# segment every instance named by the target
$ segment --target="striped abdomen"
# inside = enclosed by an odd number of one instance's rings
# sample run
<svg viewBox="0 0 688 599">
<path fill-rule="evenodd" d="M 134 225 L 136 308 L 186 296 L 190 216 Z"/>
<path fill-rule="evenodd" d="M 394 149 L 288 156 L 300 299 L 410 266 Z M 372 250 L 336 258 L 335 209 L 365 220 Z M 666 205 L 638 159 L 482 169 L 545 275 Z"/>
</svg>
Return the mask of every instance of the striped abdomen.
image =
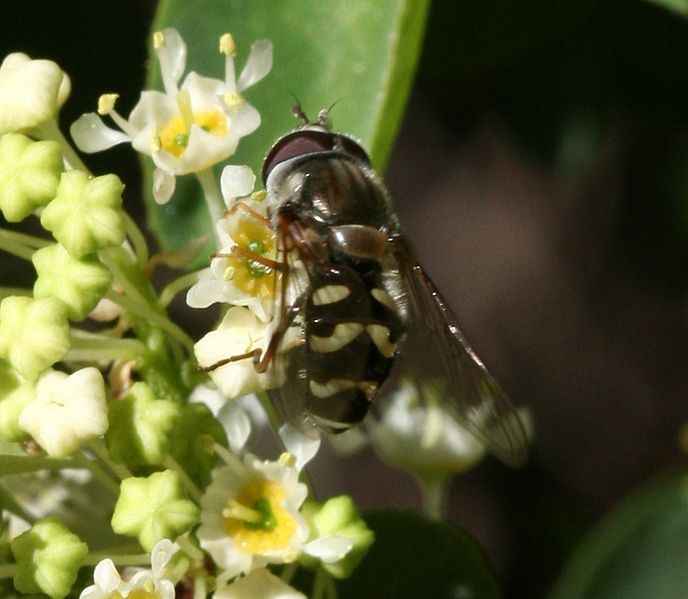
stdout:
<svg viewBox="0 0 688 599">
<path fill-rule="evenodd" d="M 311 273 L 311 291 L 306 303 L 305 311 L 307 398 L 306 409 L 320 427 L 334 431 L 346 430 L 363 419 L 376 392 L 388 376 L 399 340 L 403 332 L 401 321 L 388 294 L 382 289 L 380 265 L 372 262 L 360 269 L 334 263 L 316 265 Z"/>
</svg>

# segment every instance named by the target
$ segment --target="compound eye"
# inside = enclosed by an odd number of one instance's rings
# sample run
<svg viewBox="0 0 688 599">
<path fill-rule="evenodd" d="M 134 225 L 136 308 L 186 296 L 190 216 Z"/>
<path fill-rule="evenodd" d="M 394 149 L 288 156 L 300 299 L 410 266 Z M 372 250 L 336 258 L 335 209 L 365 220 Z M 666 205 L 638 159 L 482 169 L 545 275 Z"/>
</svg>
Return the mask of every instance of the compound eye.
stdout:
<svg viewBox="0 0 688 599">
<path fill-rule="evenodd" d="M 362 161 L 368 165 L 370 165 L 370 159 L 364 149 L 360 145 L 350 138 L 339 134 L 338 139 L 338 143 L 345 153 L 354 157 Z"/>
<path fill-rule="evenodd" d="M 335 135 L 329 132 L 309 130 L 301 130 L 287 135 L 278 141 L 273 147 L 264 161 L 262 172 L 262 177 L 265 184 L 269 174 L 276 165 L 289 159 L 295 157 L 325 151 L 329 151 L 333 149 L 335 142 Z"/>
</svg>

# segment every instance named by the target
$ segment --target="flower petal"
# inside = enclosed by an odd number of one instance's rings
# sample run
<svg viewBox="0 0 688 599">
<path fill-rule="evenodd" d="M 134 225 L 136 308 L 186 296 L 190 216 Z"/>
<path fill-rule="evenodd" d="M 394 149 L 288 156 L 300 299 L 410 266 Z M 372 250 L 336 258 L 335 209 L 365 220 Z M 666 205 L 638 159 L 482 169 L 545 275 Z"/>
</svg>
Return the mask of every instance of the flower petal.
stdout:
<svg viewBox="0 0 688 599">
<path fill-rule="evenodd" d="M 107 595 L 114 592 L 117 589 L 121 582 L 121 578 L 111 559 L 104 559 L 95 566 L 94 573 L 94 581 L 97 587 Z"/>
<path fill-rule="evenodd" d="M 353 542 L 348 538 L 337 536 L 330 536 L 328 537 L 321 537 L 310 542 L 304 546 L 304 552 L 312 556 L 317 558 L 326 563 L 332 563 L 340 560 L 350 551 L 353 546 Z"/>
<path fill-rule="evenodd" d="M 132 140 L 127 135 L 120 131 L 107 127 L 97 113 L 87 113 L 78 118 L 70 127 L 70 133 L 75 143 L 80 150 L 87 153 L 93 153 L 108 149 L 121 143 L 129 142 Z"/>
<path fill-rule="evenodd" d="M 222 423 L 226 431 L 231 451 L 238 454 L 243 448 L 251 432 L 251 423 L 248 416 L 240 404 L 236 401 L 225 401 L 225 405 L 220 410 L 217 415 L 218 420 Z"/>
<path fill-rule="evenodd" d="M 187 47 L 177 30 L 173 28 L 167 28 L 162 31 L 165 43 L 156 50 L 157 53 L 165 89 L 168 94 L 176 93 L 177 89 L 177 83 L 181 77 L 185 68 Z"/>
<path fill-rule="evenodd" d="M 264 78 L 272 68 L 272 55 L 273 51 L 272 44 L 269 40 L 258 40 L 252 45 L 249 57 L 241 73 L 237 82 L 237 88 L 239 92 L 253 85 Z"/>
<path fill-rule="evenodd" d="M 176 179 L 174 175 L 160 168 L 155 168 L 153 175 L 153 196 L 156 203 L 160 205 L 167 203 L 173 194 L 176 186 Z"/>
<path fill-rule="evenodd" d="M 256 178 L 251 168 L 247 166 L 228 165 L 223 170 L 221 176 L 221 188 L 223 197 L 227 206 L 230 207 L 236 198 L 250 194 L 253 190 Z"/>
<path fill-rule="evenodd" d="M 298 472 L 316 455 L 321 443 L 321 438 L 319 434 L 315 436 L 305 434 L 289 423 L 280 426 L 279 433 L 287 451 L 294 456 L 296 460 L 295 465 Z"/>
</svg>

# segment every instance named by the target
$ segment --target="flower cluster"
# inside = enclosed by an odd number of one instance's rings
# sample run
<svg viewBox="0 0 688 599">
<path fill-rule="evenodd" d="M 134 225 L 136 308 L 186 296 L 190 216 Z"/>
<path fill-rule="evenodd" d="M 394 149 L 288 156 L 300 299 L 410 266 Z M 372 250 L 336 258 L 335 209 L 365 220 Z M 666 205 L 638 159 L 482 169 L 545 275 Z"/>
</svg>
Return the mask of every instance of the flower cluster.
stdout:
<svg viewBox="0 0 688 599">
<path fill-rule="evenodd" d="M 261 405 L 250 398 L 225 401 L 263 388 L 250 360 L 216 369 L 212 381 L 196 367 L 213 363 L 231 352 L 243 353 L 265 348 L 275 289 L 275 240 L 249 168 L 227 166 L 217 187 L 210 167 L 234 154 L 240 139 L 259 127 L 260 115 L 240 94 L 266 76 L 272 65 L 272 46 L 267 40 L 254 43 L 239 77 L 235 76 L 236 45 L 230 35 L 221 36 L 220 50 L 226 60 L 224 80 L 184 72 L 187 48 L 176 30 L 167 29 L 153 36 L 165 92 L 145 91 L 126 120 L 115 111 L 116 93 L 101 96 L 97 113 L 84 115 L 71 126 L 72 137 L 81 151 L 99 151 L 125 141 L 154 161 L 154 195 L 158 203 L 170 200 L 177 175 L 198 175 L 217 225 L 218 250 L 207 269 L 195 276 L 188 303 L 201 308 L 215 302 L 231 303 L 220 327 L 195 344 L 165 311 L 174 294 L 190 285 L 188 274 L 158 292 L 149 275 L 160 258 L 149 255 L 142 233 L 122 209 L 123 183 L 114 175 L 93 176 L 57 128 L 57 116 L 70 91 L 70 79 L 55 63 L 18 54 L 8 56 L 0 68 L 0 211 L 9 224 L 35 218 L 46 234 L 34 237 L 15 226 L 0 229 L 0 249 L 32 264 L 36 274 L 33 288 L 3 287 L 0 294 L 0 463 L 17 476 L 2 479 L 9 498 L 0 517 L 0 595 L 19 593 L 87 599 L 170 599 L 176 596 L 211 597 L 304 597 L 287 583 L 298 567 L 319 573 L 314 579 L 348 577 L 374 539 L 350 498 L 344 496 L 316 503 L 302 477 L 302 468 L 315 454 L 320 442 L 291 431 L 284 432 L 285 451 L 275 460 L 260 459 L 249 447 L 251 432 L 268 421 Z M 83 568 L 93 568 L 93 585 L 85 585 Z M 28 491 L 33 480 L 43 489 L 37 497 Z M 105 126 L 102 116 L 109 116 L 120 130 Z"/>
<path fill-rule="evenodd" d="M 70 93 L 70 79 L 55 63 L 12 53 L 0 65 L 0 212 L 8 225 L 0 229 L 0 250 L 31 264 L 35 274 L 33 287 L 0 286 L 0 471 L 5 499 L 0 516 L 0 596 L 41 593 L 51 598 L 128 599 L 306 597 L 289 584 L 299 568 L 317 596 L 351 575 L 375 539 L 350 496 L 342 495 L 317 503 L 302 471 L 320 448 L 320 440 L 276 420 L 264 391 L 272 383 L 255 366 L 268 347 L 280 301 L 293 302 L 296 292 L 281 288 L 280 253 L 262 190 L 255 190 L 255 175 L 247 166 L 226 165 L 217 184 L 212 167 L 235 154 L 240 140 L 260 126 L 260 115 L 241 93 L 264 78 L 272 68 L 272 45 L 266 40 L 254 42 L 240 75 L 235 74 L 236 43 L 227 33 L 218 44 L 225 63 L 223 80 L 185 72 L 187 47 L 174 28 L 153 35 L 164 91 L 145 90 L 127 119 L 115 110 L 117 94 L 101 95 L 96 112 L 81 116 L 70 128 L 75 145 L 87 154 L 125 142 L 154 162 L 153 197 L 160 204 L 171 200 L 178 176 L 197 176 L 215 226 L 216 246 L 207 269 L 181 276 L 159 291 L 150 277 L 157 264 L 174 262 L 169 255 L 150 255 L 142 232 L 122 208 L 123 184 L 115 174 L 92 175 L 57 126 L 58 113 Z M 439 405 L 418 403 L 418 389 L 409 386 L 367 423 L 367 438 L 383 459 L 414 474 L 427 485 L 436 487 L 451 474 L 467 469 L 483 455 L 483 448 Z M 225 311 L 220 324 L 195 343 L 166 311 L 175 294 L 187 290 L 187 305 L 200 309 L 219 302 Z M 255 434 L 270 423 L 285 450 L 265 460 Z M 41 236 L 24 232 L 23 222 L 34 219 L 43 231 Z M 301 265 L 289 263 L 292 281 L 300 282 Z M 107 116 L 118 128 L 104 124 Z"/>
</svg>

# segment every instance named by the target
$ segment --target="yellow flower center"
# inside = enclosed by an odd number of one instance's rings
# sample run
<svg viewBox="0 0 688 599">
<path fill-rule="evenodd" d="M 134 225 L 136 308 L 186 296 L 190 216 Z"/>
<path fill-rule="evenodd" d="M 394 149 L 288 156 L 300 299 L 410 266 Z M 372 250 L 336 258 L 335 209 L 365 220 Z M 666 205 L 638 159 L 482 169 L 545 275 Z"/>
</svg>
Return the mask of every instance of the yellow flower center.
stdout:
<svg viewBox="0 0 688 599">
<path fill-rule="evenodd" d="M 127 599 L 161 599 L 161 595 L 155 591 L 148 591 L 144 589 L 134 589 L 127 594 Z"/>
<path fill-rule="evenodd" d="M 284 487 L 272 481 L 260 478 L 255 480 L 241 488 L 235 497 L 230 499 L 224 512 L 224 530 L 234 541 L 239 550 L 248 553 L 263 553 L 273 550 L 287 548 L 297 529 L 297 522 L 282 505 L 286 493 Z"/>
<path fill-rule="evenodd" d="M 177 115 L 168 121 L 164 127 L 158 131 L 158 135 L 161 148 L 178 158 L 184 153 L 189 140 L 190 129 L 184 119 L 182 115 Z M 203 129 L 220 137 L 226 136 L 228 131 L 228 121 L 225 115 L 219 110 L 211 110 L 193 113 L 193 122 Z"/>
<path fill-rule="evenodd" d="M 228 257 L 227 262 L 227 267 L 225 271 L 225 278 L 232 281 L 236 287 L 253 296 L 262 299 L 273 298 L 275 282 L 275 273 L 273 268 L 258 261 L 239 257 Z M 231 233 L 233 239 L 239 247 L 249 251 L 254 254 L 274 260 L 275 238 L 274 232 L 264 224 L 250 217 L 240 219 L 236 230 Z"/>
</svg>

